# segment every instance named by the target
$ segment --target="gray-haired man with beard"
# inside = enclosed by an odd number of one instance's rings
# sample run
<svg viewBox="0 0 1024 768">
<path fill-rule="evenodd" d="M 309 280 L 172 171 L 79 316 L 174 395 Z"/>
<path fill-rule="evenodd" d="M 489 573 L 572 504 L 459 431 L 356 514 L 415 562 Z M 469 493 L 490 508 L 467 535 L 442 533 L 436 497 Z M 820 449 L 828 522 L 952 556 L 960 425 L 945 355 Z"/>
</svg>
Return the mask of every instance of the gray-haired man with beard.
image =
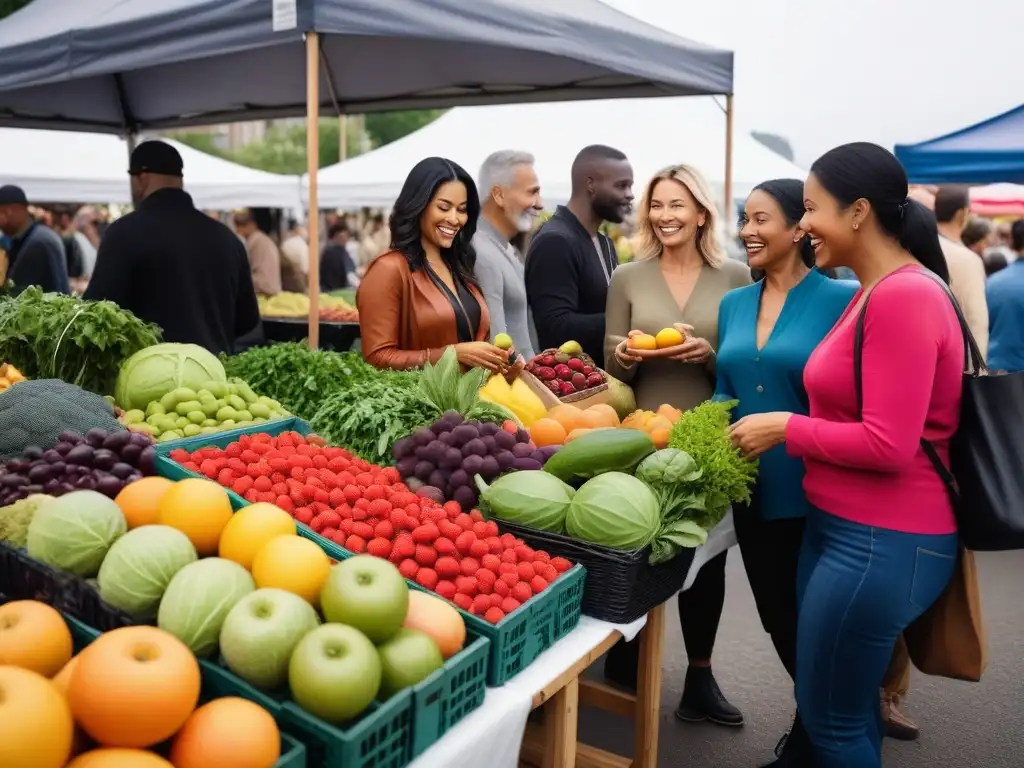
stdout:
<svg viewBox="0 0 1024 768">
<path fill-rule="evenodd" d="M 499 333 L 506 333 L 512 338 L 516 349 L 528 360 L 534 355 L 529 326 L 529 316 L 522 258 L 509 241 L 519 233 L 532 231 L 541 209 L 540 185 L 534 169 L 534 157 L 529 153 L 512 150 L 503 150 L 491 154 L 484 162 L 479 173 L 478 188 L 481 199 L 481 214 L 473 241 L 477 259 L 474 269 L 490 314 L 492 343 Z"/>
<path fill-rule="evenodd" d="M 571 173 L 572 191 L 568 205 L 558 207 L 553 217 L 541 227 L 530 246 L 525 273 L 527 291 L 539 347 L 543 349 L 557 347 L 567 341 L 574 340 L 599 363 L 603 363 L 605 324 L 605 303 L 612 272 L 619 262 L 611 239 L 598 231 L 603 222 L 621 223 L 630 212 L 633 199 L 633 170 L 626 157 L 621 151 L 602 145 L 592 145 L 582 149 L 573 162 Z"/>
</svg>

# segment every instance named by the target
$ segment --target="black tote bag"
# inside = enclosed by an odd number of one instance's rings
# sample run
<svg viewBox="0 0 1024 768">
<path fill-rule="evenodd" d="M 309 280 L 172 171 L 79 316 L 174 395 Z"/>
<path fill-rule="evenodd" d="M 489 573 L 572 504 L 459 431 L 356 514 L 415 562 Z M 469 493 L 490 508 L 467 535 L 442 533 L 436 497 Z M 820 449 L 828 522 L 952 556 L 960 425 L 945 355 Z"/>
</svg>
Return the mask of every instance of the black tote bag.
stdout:
<svg viewBox="0 0 1024 768">
<path fill-rule="evenodd" d="M 1024 549 L 1024 372 L 996 375 L 989 375 L 982 353 L 968 327 L 960 306 L 943 280 L 923 268 L 921 272 L 943 288 L 955 309 L 965 342 L 965 361 L 960 423 L 950 443 L 950 468 L 946 467 L 930 442 L 922 438 L 920 444 L 943 481 L 952 499 L 961 543 L 971 551 L 999 551 Z M 859 313 L 855 333 L 854 358 L 858 411 L 862 404 L 861 365 L 864 320 L 870 294 L 868 294 Z"/>
</svg>

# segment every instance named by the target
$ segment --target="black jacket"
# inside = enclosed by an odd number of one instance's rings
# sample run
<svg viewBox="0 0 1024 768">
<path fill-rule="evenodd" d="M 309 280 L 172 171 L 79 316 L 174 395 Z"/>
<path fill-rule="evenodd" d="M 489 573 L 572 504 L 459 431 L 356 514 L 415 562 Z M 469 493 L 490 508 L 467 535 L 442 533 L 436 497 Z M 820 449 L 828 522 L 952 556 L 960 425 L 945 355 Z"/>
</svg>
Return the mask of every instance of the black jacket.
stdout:
<svg viewBox="0 0 1024 768">
<path fill-rule="evenodd" d="M 63 244 L 60 237 L 52 230 L 39 223 L 33 223 L 26 232 L 17 238 L 13 238 L 8 256 L 9 265 L 6 278 L 14 283 L 14 292 L 18 293 L 30 286 L 38 286 L 45 292 L 56 292 L 68 294 L 71 292 L 68 274 L 68 265 Z"/>
<path fill-rule="evenodd" d="M 614 247 L 609 237 L 599 233 L 598 237 L 602 252 L 600 257 L 592 237 L 574 214 L 560 205 L 553 217 L 540 228 L 530 244 L 525 269 L 525 280 L 530 307 L 540 350 L 559 346 L 570 339 L 576 341 L 602 366 L 605 329 L 605 306 L 610 274 L 617 265 Z M 602 268 L 602 258 L 607 269 Z"/>
<path fill-rule="evenodd" d="M 255 330 L 261 321 L 245 248 L 240 239 L 222 224 L 195 209 L 190 195 L 179 189 L 162 189 L 150 195 L 133 211 L 110 225 L 101 239 L 94 271 L 84 298 L 107 299 L 162 328 L 164 342 L 195 343 L 215 353 L 234 351 L 235 339 Z"/>
</svg>

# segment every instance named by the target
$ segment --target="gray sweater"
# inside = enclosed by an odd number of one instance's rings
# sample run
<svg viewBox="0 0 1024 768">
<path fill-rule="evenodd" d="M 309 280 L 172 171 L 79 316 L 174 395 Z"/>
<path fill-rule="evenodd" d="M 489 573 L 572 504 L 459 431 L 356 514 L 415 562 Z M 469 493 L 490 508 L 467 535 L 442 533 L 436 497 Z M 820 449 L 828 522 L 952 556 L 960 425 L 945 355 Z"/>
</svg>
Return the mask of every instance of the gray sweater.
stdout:
<svg viewBox="0 0 1024 768">
<path fill-rule="evenodd" d="M 498 333 L 506 333 L 512 337 L 516 349 L 528 360 L 534 356 L 534 350 L 530 335 L 528 305 L 524 277 L 524 265 L 506 239 L 485 219 L 481 218 L 472 242 L 477 256 L 474 270 L 490 314 L 491 326 L 491 341 Z"/>
</svg>

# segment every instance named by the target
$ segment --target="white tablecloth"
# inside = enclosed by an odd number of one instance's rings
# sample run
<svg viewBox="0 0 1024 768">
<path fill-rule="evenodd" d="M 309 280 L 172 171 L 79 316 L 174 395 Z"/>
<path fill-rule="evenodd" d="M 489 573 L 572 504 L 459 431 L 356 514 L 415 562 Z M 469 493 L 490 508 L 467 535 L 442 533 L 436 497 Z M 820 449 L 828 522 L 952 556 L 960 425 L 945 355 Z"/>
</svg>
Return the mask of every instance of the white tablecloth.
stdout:
<svg viewBox="0 0 1024 768">
<path fill-rule="evenodd" d="M 523 736 L 534 696 L 607 638 L 613 632 L 618 631 L 628 640 L 634 639 L 646 623 L 646 615 L 629 625 L 615 625 L 583 616 L 575 630 L 559 641 L 518 675 L 500 688 L 489 688 L 482 706 L 472 713 L 411 764 L 409 768 L 516 768 Z"/>
</svg>

